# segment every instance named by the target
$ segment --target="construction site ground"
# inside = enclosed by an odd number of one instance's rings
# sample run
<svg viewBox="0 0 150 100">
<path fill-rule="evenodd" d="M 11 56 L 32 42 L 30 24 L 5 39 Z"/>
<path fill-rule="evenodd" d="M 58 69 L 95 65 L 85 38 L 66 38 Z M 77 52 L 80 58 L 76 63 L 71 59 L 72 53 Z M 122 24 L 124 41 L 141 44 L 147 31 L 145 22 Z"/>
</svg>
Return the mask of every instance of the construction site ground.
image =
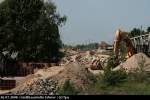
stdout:
<svg viewBox="0 0 150 100">
<path fill-rule="evenodd" d="M 98 53 L 96 53 L 93 55 L 88 52 L 87 52 L 80 54 L 74 51 L 73 53 L 68 56 L 63 58 L 62 61 L 59 66 L 55 66 L 48 68 L 44 69 L 40 69 L 35 73 L 31 75 L 29 75 L 23 78 L 18 79 L 16 83 L 16 88 L 15 88 L 11 90 L 0 90 L 0 94 L 12 94 L 23 93 L 22 91 L 26 92 L 25 88 L 29 87 L 29 86 L 34 84 L 37 81 L 41 79 L 51 79 L 55 81 L 56 81 L 58 86 L 62 86 L 66 80 L 70 80 L 73 85 L 76 89 L 80 89 L 85 90 L 87 89 L 88 84 L 90 84 L 89 75 L 89 73 L 93 75 L 99 75 L 99 73 L 102 73 L 102 75 L 104 71 L 102 70 L 91 70 L 89 66 L 92 59 L 95 55 L 99 56 L 102 61 L 108 60 L 106 59 L 109 58 L 109 55 L 105 55 Z M 125 72 L 134 72 L 141 67 L 139 63 L 143 63 L 143 66 L 141 66 L 145 69 L 143 70 L 150 71 L 150 60 L 145 54 L 141 53 L 140 53 L 133 56 L 125 62 L 121 64 L 117 67 L 113 69 L 115 71 L 123 68 L 127 71 Z"/>
</svg>

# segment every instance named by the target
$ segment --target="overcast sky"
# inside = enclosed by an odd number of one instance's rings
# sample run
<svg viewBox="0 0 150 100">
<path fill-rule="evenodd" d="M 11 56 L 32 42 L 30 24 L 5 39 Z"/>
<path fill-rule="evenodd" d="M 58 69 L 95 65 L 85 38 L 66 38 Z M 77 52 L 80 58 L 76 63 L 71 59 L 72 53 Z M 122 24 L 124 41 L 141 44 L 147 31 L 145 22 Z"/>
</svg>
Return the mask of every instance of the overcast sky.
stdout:
<svg viewBox="0 0 150 100">
<path fill-rule="evenodd" d="M 114 33 L 116 29 L 121 27 L 124 31 L 129 31 L 134 27 L 140 28 L 142 24 L 143 28 L 145 28 L 149 26 L 150 26 L 150 0 L 53 0 L 57 6 L 58 7 L 58 11 L 63 15 L 64 13 L 68 18 L 68 19 L 65 26 L 61 28 L 61 36 L 64 43 L 71 44 L 94 42 L 106 41 L 110 43 L 112 43 L 114 37 Z"/>
</svg>

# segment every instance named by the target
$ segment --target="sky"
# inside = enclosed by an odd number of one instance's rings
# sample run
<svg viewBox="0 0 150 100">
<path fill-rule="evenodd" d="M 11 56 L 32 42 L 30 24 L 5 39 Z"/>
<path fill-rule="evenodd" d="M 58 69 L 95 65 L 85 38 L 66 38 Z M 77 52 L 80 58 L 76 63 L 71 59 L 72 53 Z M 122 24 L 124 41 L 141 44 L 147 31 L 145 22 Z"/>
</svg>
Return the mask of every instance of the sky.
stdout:
<svg viewBox="0 0 150 100">
<path fill-rule="evenodd" d="M 60 29 L 61 38 L 65 44 L 79 44 L 93 42 L 98 42 L 105 41 L 109 43 L 112 43 L 114 38 L 114 34 L 117 29 L 120 28 L 125 31 L 131 31 L 134 27 L 139 28 L 142 26 L 144 30 L 145 29 L 149 26 L 150 26 L 150 11 L 149 13 L 150 8 L 149 3 L 150 5 L 150 0 L 52 0 L 56 5 L 58 9 L 58 11 L 61 15 L 65 15 L 67 16 L 67 20 L 66 24 L 62 27 Z"/>
<path fill-rule="evenodd" d="M 65 15 L 67 16 L 67 20 L 66 24 L 62 27 L 60 27 L 60 32 L 63 43 L 75 45 L 76 44 L 86 44 L 92 42 L 98 42 L 105 41 L 109 43 L 112 43 L 114 38 L 115 31 L 119 28 L 120 28 L 125 31 L 131 31 L 134 27 L 139 28 L 143 25 L 143 29 L 146 29 L 149 25 L 150 27 L 150 8 L 149 3 L 150 5 L 150 0 L 52 0 L 56 5 L 58 9 L 57 10 L 61 15 Z M 0 0 L 0 2 L 2 1 L 4 0 Z"/>
</svg>

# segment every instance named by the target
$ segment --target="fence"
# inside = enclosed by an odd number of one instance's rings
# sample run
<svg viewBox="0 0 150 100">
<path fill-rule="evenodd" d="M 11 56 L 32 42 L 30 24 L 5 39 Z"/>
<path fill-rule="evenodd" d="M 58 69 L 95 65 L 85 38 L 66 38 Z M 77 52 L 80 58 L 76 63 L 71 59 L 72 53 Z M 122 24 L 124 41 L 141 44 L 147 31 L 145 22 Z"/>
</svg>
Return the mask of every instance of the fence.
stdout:
<svg viewBox="0 0 150 100">
<path fill-rule="evenodd" d="M 135 48 L 137 52 L 142 52 L 148 55 L 150 54 L 150 33 L 147 34 L 138 36 L 131 38 L 132 43 Z"/>
</svg>

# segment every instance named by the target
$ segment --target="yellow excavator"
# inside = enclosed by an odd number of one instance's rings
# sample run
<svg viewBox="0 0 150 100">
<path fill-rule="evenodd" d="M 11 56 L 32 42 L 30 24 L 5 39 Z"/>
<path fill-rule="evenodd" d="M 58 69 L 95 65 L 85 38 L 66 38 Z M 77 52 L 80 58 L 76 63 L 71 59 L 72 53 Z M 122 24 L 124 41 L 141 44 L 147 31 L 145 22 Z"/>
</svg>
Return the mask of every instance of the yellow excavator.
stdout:
<svg viewBox="0 0 150 100">
<path fill-rule="evenodd" d="M 115 67 L 120 64 L 118 63 L 120 62 L 119 59 L 119 47 L 121 44 L 121 42 L 124 42 L 125 44 L 126 49 L 126 53 L 125 60 L 129 59 L 129 58 L 135 54 L 135 50 L 133 45 L 128 35 L 130 34 L 128 32 L 124 32 L 119 29 L 118 29 L 115 34 L 115 38 L 113 46 L 113 51 L 115 55 L 114 63 L 114 67 Z M 99 59 L 94 59 L 91 64 L 91 69 L 94 70 L 98 70 L 103 69 L 101 65 L 101 63 Z"/>
<path fill-rule="evenodd" d="M 119 29 L 118 29 L 115 34 L 115 38 L 113 46 L 113 50 L 115 55 L 115 65 L 117 66 L 119 63 L 119 57 L 118 59 L 119 55 L 119 46 L 122 41 L 125 43 L 126 48 L 127 52 L 126 53 L 125 60 L 126 60 L 135 54 L 135 50 L 133 45 L 128 35 L 129 33 L 128 32 L 124 32 Z"/>
</svg>

